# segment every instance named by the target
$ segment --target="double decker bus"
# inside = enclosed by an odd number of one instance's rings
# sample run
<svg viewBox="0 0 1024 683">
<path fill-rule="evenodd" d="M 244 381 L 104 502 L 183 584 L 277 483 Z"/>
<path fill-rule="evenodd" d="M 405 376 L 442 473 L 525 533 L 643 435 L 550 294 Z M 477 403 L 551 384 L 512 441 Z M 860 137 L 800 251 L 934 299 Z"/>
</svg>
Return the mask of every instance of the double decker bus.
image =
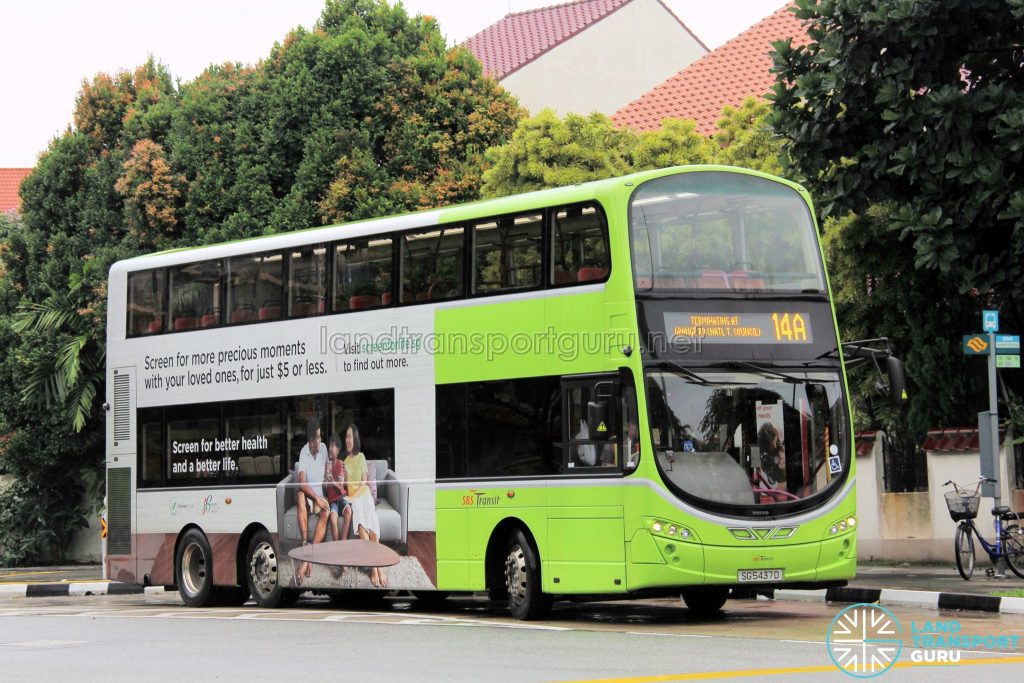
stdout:
<svg viewBox="0 0 1024 683">
<path fill-rule="evenodd" d="M 733 167 L 696 166 L 672 168 L 418 213 L 139 257 L 114 264 L 109 274 L 106 575 L 121 581 L 177 586 L 186 605 L 241 604 L 250 597 L 263 608 L 292 603 L 302 591 L 317 591 L 343 602 L 348 596 L 403 589 L 425 598 L 486 590 L 521 619 L 540 618 L 559 597 L 681 594 L 691 610 L 717 611 L 736 586 L 817 588 L 840 585 L 855 572 L 855 471 L 843 357 L 809 195 L 793 182 Z M 346 497 L 325 511 L 323 477 L 339 481 Z M 334 452 L 347 470 L 332 472 Z"/>
</svg>

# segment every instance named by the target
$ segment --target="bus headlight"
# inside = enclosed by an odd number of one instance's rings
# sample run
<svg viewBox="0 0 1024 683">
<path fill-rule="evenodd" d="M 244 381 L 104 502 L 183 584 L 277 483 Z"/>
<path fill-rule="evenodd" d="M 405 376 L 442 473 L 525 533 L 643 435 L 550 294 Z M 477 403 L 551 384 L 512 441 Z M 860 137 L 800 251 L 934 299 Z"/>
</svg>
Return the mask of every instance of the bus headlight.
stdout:
<svg viewBox="0 0 1024 683">
<path fill-rule="evenodd" d="M 856 527 L 857 521 L 855 517 L 851 515 L 846 518 L 837 521 L 831 524 L 829 528 L 829 534 L 833 535 L 854 529 Z"/>
</svg>

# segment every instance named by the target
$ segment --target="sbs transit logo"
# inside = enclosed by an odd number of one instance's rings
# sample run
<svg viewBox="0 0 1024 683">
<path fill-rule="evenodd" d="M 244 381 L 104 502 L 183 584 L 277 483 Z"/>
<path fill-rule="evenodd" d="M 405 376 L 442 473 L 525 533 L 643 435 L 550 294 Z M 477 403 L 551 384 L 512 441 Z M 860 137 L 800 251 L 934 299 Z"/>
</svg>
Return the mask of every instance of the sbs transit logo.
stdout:
<svg viewBox="0 0 1024 683">
<path fill-rule="evenodd" d="M 882 674 L 895 664 L 902 649 L 901 627 L 897 619 L 885 609 L 874 604 L 860 603 L 844 608 L 831 623 L 826 636 L 826 644 L 833 663 L 843 672 L 858 678 L 869 678 Z"/>
</svg>

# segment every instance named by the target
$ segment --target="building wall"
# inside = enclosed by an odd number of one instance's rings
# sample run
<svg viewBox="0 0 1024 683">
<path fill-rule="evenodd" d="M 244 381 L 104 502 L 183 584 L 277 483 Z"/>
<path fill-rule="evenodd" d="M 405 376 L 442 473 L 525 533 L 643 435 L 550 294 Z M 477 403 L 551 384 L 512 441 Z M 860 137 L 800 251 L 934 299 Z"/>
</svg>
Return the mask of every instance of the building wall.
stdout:
<svg viewBox="0 0 1024 683">
<path fill-rule="evenodd" d="M 501 81 L 504 87 L 519 98 L 520 103 L 535 115 L 545 108 L 551 108 L 561 115 L 571 112 L 586 114 L 595 111 L 610 115 L 705 54 L 704 47 L 656 0 L 638 0 L 623 7 L 554 48 Z"/>
<path fill-rule="evenodd" d="M 942 485 L 951 479 L 961 485 L 976 482 L 980 472 L 979 454 L 975 452 L 927 452 L 928 491 L 912 493 L 888 493 L 884 491 L 881 440 L 884 436 L 879 431 L 872 453 L 857 458 L 858 538 L 858 561 L 937 562 L 950 564 L 954 562 L 953 541 L 956 525 L 949 516 L 943 493 L 951 489 Z M 1019 510 L 1015 503 L 1024 500 L 1024 494 L 1011 488 L 1009 482 L 1014 481 L 1012 447 L 1004 446 L 1001 452 L 999 482 L 1003 504 Z M 992 498 L 982 498 L 976 523 L 988 539 L 992 540 Z M 981 567 L 988 564 L 980 545 L 976 544 Z"/>
</svg>

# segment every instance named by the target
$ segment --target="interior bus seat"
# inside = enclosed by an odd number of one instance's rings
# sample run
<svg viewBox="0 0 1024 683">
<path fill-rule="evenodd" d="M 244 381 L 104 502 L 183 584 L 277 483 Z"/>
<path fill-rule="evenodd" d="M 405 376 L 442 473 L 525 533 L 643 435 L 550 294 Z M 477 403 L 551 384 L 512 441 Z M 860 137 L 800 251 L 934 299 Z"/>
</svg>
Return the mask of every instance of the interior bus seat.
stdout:
<svg viewBox="0 0 1024 683">
<path fill-rule="evenodd" d="M 554 284 L 561 284 L 575 282 L 577 281 L 577 277 L 575 273 L 568 270 L 556 269 L 553 274 L 553 280 Z"/>
<path fill-rule="evenodd" d="M 644 289 L 642 290 L 650 289 L 653 285 L 653 278 L 646 276 L 641 276 L 635 278 L 635 285 L 637 289 Z"/>
<path fill-rule="evenodd" d="M 312 315 L 315 313 L 315 307 L 311 300 L 305 299 L 296 299 L 296 300 L 292 307 L 292 317 L 304 317 Z"/>
<path fill-rule="evenodd" d="M 175 330 L 195 329 L 197 325 L 197 319 L 194 313 L 191 313 L 175 317 L 173 326 Z"/>
<path fill-rule="evenodd" d="M 326 310 L 326 302 L 324 296 L 318 296 L 316 303 L 316 314 L 323 314 Z"/>
<path fill-rule="evenodd" d="M 353 295 L 349 300 L 349 309 L 358 309 L 375 307 L 381 305 L 381 299 L 378 295 Z"/>
<path fill-rule="evenodd" d="M 265 301 L 258 311 L 258 320 L 267 320 L 279 318 L 281 314 L 281 308 L 279 300 L 271 299 Z"/>
<path fill-rule="evenodd" d="M 244 477 L 256 476 L 256 469 L 254 459 L 252 456 L 240 456 L 237 462 L 240 475 Z"/>
<path fill-rule="evenodd" d="M 750 273 L 744 272 L 734 272 L 728 274 L 728 281 L 733 289 L 764 289 L 764 279 L 752 277 Z"/>
<path fill-rule="evenodd" d="M 724 271 L 705 271 L 700 276 L 697 282 L 698 289 L 729 289 L 728 277 Z"/>
<path fill-rule="evenodd" d="M 387 291 L 381 294 L 381 305 L 386 306 L 391 304 L 392 299 L 392 295 L 390 291 Z"/>
<path fill-rule="evenodd" d="M 275 474 L 280 472 L 280 462 L 281 456 L 276 454 L 273 458 L 273 466 Z"/>
<path fill-rule="evenodd" d="M 600 280 L 604 278 L 608 275 L 609 269 L 605 267 L 581 267 L 577 274 L 577 281 L 580 282 Z"/>
<path fill-rule="evenodd" d="M 698 280 L 695 278 L 671 276 L 673 277 L 660 277 L 656 278 L 654 284 L 659 289 L 693 289 L 698 287 Z"/>
<path fill-rule="evenodd" d="M 452 280 L 439 280 L 430 285 L 427 291 L 426 300 L 446 299 L 458 296 L 458 284 Z"/>
<path fill-rule="evenodd" d="M 158 318 L 153 320 L 148 324 L 147 331 L 149 334 L 153 334 L 161 332 L 163 327 L 163 320 Z"/>
<path fill-rule="evenodd" d="M 250 304 L 238 304 L 232 311 L 229 318 L 231 323 L 236 323 L 252 321 L 257 319 L 256 312 Z"/>
<path fill-rule="evenodd" d="M 201 318 L 200 323 L 200 327 L 205 328 L 213 327 L 218 325 L 220 319 L 219 310 L 211 308 L 207 310 Z"/>
<path fill-rule="evenodd" d="M 273 475 L 275 473 L 272 464 L 271 456 L 267 455 L 261 455 L 254 458 L 255 468 L 255 472 L 257 476 Z"/>
</svg>

